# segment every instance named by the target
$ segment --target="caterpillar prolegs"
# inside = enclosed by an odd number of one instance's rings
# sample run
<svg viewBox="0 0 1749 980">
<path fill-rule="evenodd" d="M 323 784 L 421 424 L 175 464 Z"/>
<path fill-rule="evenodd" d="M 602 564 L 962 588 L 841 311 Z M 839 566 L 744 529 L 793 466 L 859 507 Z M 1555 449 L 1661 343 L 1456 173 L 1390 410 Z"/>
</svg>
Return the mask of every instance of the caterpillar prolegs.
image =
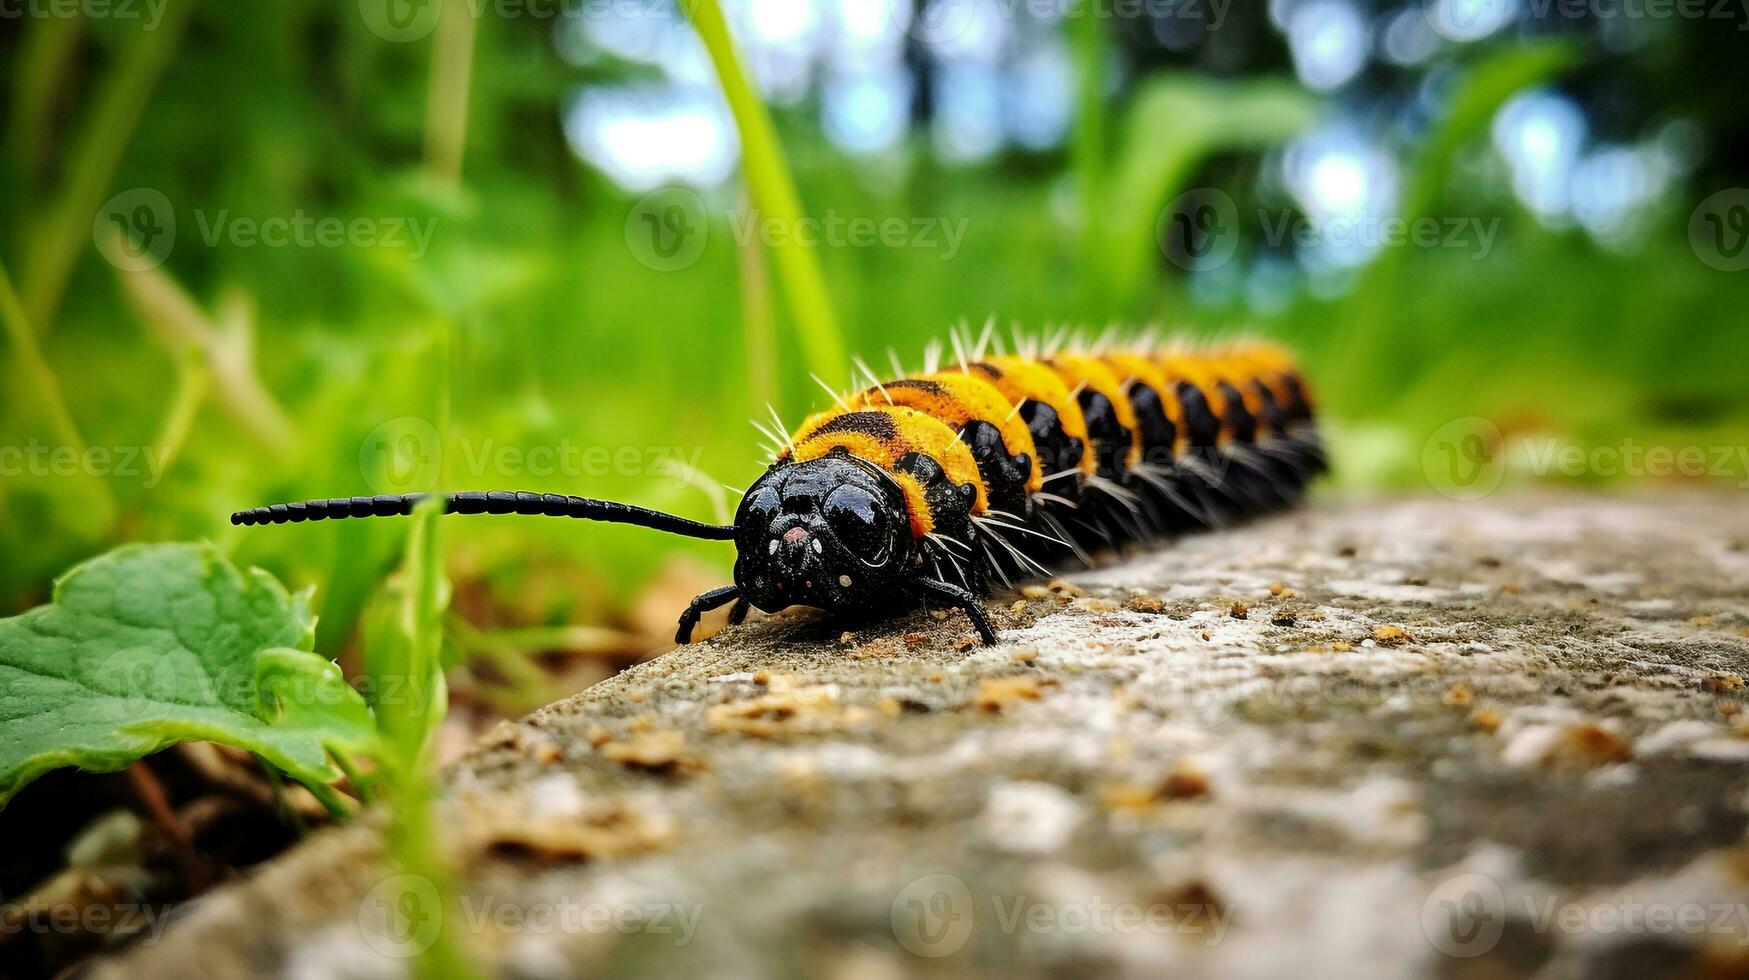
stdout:
<svg viewBox="0 0 1749 980">
<path fill-rule="evenodd" d="M 687 642 L 702 613 L 728 604 L 735 624 L 752 608 L 771 611 L 797 605 L 859 615 L 932 599 L 962 608 L 986 643 L 998 639 L 979 600 L 991 591 L 1109 551 L 1290 507 L 1326 465 L 1306 385 L 1290 356 L 1271 344 L 1248 342 L 1202 349 L 1096 346 L 1038 354 L 963 353 L 952 363 L 881 382 L 863 365 L 871 385 L 807 419 L 792 433 L 769 433 L 781 442 L 767 470 L 746 490 L 732 525 L 713 525 L 619 503 L 562 495 L 497 491 L 443 495 L 447 512 L 560 516 L 634 524 L 685 536 L 735 541 L 734 584 L 697 596 L 681 616 L 676 642 Z M 231 522 L 245 525 L 406 514 L 426 495 L 405 494 L 281 504 L 234 513 Z"/>
</svg>

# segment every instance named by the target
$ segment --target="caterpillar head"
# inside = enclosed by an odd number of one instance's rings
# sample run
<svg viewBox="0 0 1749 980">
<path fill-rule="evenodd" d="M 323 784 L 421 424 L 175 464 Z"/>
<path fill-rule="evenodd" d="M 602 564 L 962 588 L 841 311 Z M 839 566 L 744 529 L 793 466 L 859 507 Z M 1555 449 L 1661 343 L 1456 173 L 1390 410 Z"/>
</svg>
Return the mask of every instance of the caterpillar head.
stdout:
<svg viewBox="0 0 1749 980">
<path fill-rule="evenodd" d="M 735 519 L 737 552 L 735 582 L 755 607 L 772 611 L 796 604 L 843 612 L 888 604 L 914 560 L 914 545 L 903 494 L 891 478 L 852 456 L 835 455 L 772 467 L 747 490 Z"/>
</svg>

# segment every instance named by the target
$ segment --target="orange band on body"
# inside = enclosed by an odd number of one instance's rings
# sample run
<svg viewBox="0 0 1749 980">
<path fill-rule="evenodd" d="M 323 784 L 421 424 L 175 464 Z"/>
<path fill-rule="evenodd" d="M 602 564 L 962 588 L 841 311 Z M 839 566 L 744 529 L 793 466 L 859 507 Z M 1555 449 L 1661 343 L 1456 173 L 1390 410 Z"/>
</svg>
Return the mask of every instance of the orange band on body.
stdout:
<svg viewBox="0 0 1749 980">
<path fill-rule="evenodd" d="M 1030 471 L 1025 487 L 1028 494 L 1042 487 L 1042 474 L 1031 435 L 1015 408 L 999 389 L 980 377 L 955 371 L 944 371 L 885 383 L 861 393 L 852 404 L 858 407 L 879 407 L 890 405 L 912 408 L 937 419 L 957 431 L 973 421 L 982 421 L 996 427 L 1010 456 L 1025 453 L 1030 459 Z"/>
<path fill-rule="evenodd" d="M 778 458 L 791 457 L 800 462 L 821 458 L 838 448 L 894 476 L 905 491 L 914 534 L 925 534 L 935 523 L 918 482 L 897 469 L 898 462 L 913 451 L 934 458 L 955 486 L 972 485 L 975 491 L 971 512 L 980 515 L 988 511 L 988 495 L 971 452 L 955 431 L 937 419 L 914 409 L 897 405 L 822 412 L 809 417 L 793 436 L 794 452 L 784 451 Z"/>
</svg>

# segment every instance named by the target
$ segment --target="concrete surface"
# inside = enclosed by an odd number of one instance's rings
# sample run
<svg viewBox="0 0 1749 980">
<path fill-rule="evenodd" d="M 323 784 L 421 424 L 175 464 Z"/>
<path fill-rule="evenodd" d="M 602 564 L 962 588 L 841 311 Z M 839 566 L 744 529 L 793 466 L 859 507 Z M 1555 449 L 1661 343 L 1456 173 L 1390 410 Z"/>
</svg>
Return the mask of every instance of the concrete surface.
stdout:
<svg viewBox="0 0 1749 980">
<path fill-rule="evenodd" d="M 1697 494 L 1648 499 L 1549 496 L 1335 503 L 1176 544 L 989 602 L 1003 645 L 970 649 L 965 618 L 922 613 L 850 635 L 808 613 L 754 622 L 633 669 L 499 730 L 449 773 L 444 815 L 464 888 L 451 921 L 492 972 L 513 976 L 899 977 L 973 974 L 1294 977 L 1743 975 L 1749 972 L 1749 697 L 1749 511 L 1738 496 Z M 297 977 L 400 977 L 437 923 L 396 921 L 397 881 L 376 863 L 375 831 L 363 825 L 317 835 L 252 879 L 195 902 L 157 941 L 99 965 L 95 975 L 133 980 L 258 972 Z"/>
</svg>

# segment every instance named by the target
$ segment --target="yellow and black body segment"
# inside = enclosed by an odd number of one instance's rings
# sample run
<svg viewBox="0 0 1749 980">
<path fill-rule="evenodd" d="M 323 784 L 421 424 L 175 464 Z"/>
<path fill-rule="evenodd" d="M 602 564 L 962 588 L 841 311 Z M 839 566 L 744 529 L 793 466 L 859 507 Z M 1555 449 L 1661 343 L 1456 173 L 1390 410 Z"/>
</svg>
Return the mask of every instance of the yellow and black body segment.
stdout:
<svg viewBox="0 0 1749 980">
<path fill-rule="evenodd" d="M 930 600 L 963 608 L 985 643 L 998 639 L 979 600 L 996 584 L 1045 574 L 1063 562 L 1261 514 L 1291 505 L 1326 465 L 1306 384 L 1289 356 L 1272 345 L 1247 343 L 1202 350 L 1100 349 L 1059 351 L 1043 357 L 1000 354 L 962 359 L 957 366 L 879 382 L 806 419 L 744 495 L 732 525 L 713 525 L 619 503 L 563 495 L 499 492 L 444 495 L 448 512 L 556 516 L 629 523 L 689 536 L 735 542 L 734 584 L 697 596 L 680 618 L 678 641 L 687 642 L 702 612 L 732 603 L 731 624 L 753 607 L 772 612 L 795 604 L 862 616 Z M 232 514 L 233 523 L 250 525 L 409 513 L 425 495 L 408 494 L 280 504 Z"/>
</svg>

